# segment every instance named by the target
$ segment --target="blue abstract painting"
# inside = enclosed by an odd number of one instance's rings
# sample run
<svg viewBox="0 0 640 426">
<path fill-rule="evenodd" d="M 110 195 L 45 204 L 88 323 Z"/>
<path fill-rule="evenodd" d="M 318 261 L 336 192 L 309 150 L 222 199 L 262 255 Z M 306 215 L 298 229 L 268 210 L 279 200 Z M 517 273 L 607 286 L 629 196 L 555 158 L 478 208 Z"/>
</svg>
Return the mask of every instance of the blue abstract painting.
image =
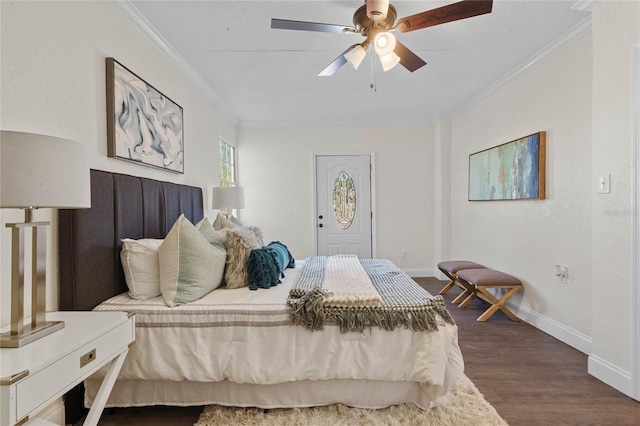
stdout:
<svg viewBox="0 0 640 426">
<path fill-rule="evenodd" d="M 176 172 L 184 173 L 183 112 L 182 108 L 112 58 L 107 58 L 108 105 L 109 125 L 108 131 L 109 147 L 109 155 Z"/>
<path fill-rule="evenodd" d="M 482 151 L 469 155 L 469 192 L 468 196 L 470 201 L 530 199 L 545 199 L 545 170 L 546 132 L 540 132 Z"/>
</svg>

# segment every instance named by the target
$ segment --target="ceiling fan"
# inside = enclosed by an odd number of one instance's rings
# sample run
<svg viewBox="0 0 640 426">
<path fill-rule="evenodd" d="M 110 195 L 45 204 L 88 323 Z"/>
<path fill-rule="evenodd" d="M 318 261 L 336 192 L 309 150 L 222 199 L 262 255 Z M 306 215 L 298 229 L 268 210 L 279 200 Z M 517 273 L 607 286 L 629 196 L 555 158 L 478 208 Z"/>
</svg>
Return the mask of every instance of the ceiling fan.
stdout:
<svg viewBox="0 0 640 426">
<path fill-rule="evenodd" d="M 271 28 L 280 29 L 335 33 L 359 34 L 367 38 L 363 43 L 352 45 L 320 72 L 317 76 L 331 76 L 348 61 L 356 70 L 366 55 L 367 49 L 373 45 L 379 57 L 383 70 L 387 71 L 399 63 L 412 73 L 427 63 L 397 40 L 392 32 L 396 30 L 403 33 L 489 13 L 492 11 L 492 0 L 465 0 L 395 20 L 397 16 L 395 7 L 386 0 L 365 0 L 366 4 L 358 8 L 353 15 L 353 27 L 331 24 L 280 19 L 272 18 L 271 23 Z"/>
</svg>

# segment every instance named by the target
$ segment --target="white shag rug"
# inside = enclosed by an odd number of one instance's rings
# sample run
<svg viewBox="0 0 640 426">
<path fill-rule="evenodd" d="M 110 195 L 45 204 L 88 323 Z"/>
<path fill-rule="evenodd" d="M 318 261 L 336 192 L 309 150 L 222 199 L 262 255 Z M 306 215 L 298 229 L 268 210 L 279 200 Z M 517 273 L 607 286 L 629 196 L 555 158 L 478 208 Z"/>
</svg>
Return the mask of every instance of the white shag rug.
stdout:
<svg viewBox="0 0 640 426">
<path fill-rule="evenodd" d="M 449 403 L 444 406 L 435 407 L 425 411 L 420 409 L 413 404 L 405 404 L 376 410 L 353 408 L 338 404 L 320 407 L 264 410 L 255 408 L 245 408 L 225 407 L 216 405 L 206 406 L 195 426 L 240 425 L 272 426 L 299 425 L 317 426 L 324 425 L 336 426 L 402 425 L 474 426 L 506 426 L 507 424 L 467 377 L 463 376 L 459 383 L 458 389 L 450 399 Z"/>
</svg>

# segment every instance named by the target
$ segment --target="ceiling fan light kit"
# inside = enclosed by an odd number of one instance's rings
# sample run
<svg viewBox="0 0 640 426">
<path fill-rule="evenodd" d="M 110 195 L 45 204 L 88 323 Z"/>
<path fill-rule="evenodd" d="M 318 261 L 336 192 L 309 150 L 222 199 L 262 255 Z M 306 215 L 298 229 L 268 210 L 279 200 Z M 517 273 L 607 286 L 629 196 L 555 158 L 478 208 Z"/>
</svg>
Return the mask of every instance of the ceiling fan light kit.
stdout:
<svg viewBox="0 0 640 426">
<path fill-rule="evenodd" d="M 395 36 L 391 33 L 385 32 L 379 32 L 374 39 L 374 43 L 375 49 L 379 56 L 383 56 L 393 52 L 396 46 L 396 40 Z"/>
<path fill-rule="evenodd" d="M 363 44 L 356 46 L 344 55 L 344 57 L 351 66 L 352 66 L 356 71 L 364 59 L 366 55 L 366 49 Z"/>
<path fill-rule="evenodd" d="M 387 0 L 366 0 L 364 5 L 358 8 L 353 15 L 353 27 L 332 24 L 278 19 L 272 18 L 270 28 L 348 34 L 359 34 L 367 38 L 363 44 L 353 44 L 317 75 L 322 76 L 331 76 L 347 62 L 356 70 L 366 55 L 366 51 L 369 45 L 373 43 L 384 71 L 390 70 L 399 63 L 411 73 L 427 64 L 426 62 L 397 40 L 391 32 L 397 30 L 404 33 L 459 20 L 490 13 L 492 9 L 493 0 L 464 0 L 434 9 L 422 12 L 396 20 L 397 14 L 395 7 Z"/>
<path fill-rule="evenodd" d="M 396 54 L 392 52 L 386 55 L 379 55 L 379 57 L 382 67 L 385 72 L 395 67 L 400 61 L 400 57 Z"/>
</svg>

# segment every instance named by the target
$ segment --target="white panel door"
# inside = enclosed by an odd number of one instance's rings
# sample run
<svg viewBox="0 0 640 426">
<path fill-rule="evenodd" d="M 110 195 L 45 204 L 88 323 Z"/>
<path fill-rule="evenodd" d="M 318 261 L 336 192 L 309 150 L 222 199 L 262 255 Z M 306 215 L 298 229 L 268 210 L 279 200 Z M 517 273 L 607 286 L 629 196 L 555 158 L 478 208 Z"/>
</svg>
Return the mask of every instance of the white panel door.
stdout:
<svg viewBox="0 0 640 426">
<path fill-rule="evenodd" d="M 372 258 L 372 218 L 371 195 L 371 155 L 317 155 L 316 160 L 316 213 L 317 255 L 354 254 L 361 258 Z"/>
</svg>

